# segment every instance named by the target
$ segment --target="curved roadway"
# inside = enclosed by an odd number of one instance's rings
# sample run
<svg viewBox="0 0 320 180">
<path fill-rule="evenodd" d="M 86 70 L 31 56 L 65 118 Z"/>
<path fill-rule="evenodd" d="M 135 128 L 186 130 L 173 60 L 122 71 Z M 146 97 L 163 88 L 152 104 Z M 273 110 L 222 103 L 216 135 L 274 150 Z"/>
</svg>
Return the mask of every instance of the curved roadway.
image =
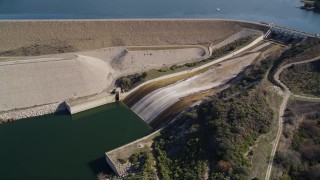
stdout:
<svg viewBox="0 0 320 180">
<path fill-rule="evenodd" d="M 289 99 L 291 95 L 291 91 L 289 89 L 280 79 L 280 74 L 286 69 L 293 65 L 302 64 L 311 62 L 319 60 L 320 56 L 317 57 L 312 59 L 311 59 L 299 62 L 296 62 L 288 64 L 282 67 L 275 73 L 274 78 L 283 88 L 283 100 L 280 106 L 278 120 L 279 126 L 277 134 L 271 153 L 268 165 L 267 172 L 265 178 L 265 180 L 269 180 L 271 174 L 273 163 L 274 158 L 278 145 L 282 133 L 283 125 L 283 118 L 284 112 L 286 108 L 288 100 Z"/>
</svg>

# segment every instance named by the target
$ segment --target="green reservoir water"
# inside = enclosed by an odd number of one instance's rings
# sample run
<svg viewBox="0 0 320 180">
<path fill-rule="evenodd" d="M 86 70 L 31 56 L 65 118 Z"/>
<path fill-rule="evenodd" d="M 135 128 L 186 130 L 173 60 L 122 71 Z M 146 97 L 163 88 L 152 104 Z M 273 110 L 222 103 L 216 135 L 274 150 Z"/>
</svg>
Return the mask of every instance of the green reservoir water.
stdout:
<svg viewBox="0 0 320 180">
<path fill-rule="evenodd" d="M 72 116 L 65 114 L 52 114 L 39 117 L 25 119 L 0 125 L 0 179 L 96 179 L 96 174 L 102 171 L 107 172 L 111 172 L 105 161 L 104 153 L 107 151 L 125 144 L 142 137 L 152 132 L 152 129 L 127 107 L 119 102 L 92 109 Z"/>
</svg>

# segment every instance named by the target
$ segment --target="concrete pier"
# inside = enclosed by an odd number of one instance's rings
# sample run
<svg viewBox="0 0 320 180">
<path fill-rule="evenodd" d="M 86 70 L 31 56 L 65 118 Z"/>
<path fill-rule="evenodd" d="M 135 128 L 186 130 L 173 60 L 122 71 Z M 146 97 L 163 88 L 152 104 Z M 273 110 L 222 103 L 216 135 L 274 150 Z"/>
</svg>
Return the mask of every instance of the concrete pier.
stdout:
<svg viewBox="0 0 320 180">
<path fill-rule="evenodd" d="M 103 93 L 98 96 L 88 97 L 86 97 L 77 99 L 73 99 L 65 101 L 67 109 L 68 110 L 70 114 L 74 114 L 100 106 L 107 104 L 112 103 L 116 101 L 115 96 L 114 94 L 107 93 Z"/>
</svg>

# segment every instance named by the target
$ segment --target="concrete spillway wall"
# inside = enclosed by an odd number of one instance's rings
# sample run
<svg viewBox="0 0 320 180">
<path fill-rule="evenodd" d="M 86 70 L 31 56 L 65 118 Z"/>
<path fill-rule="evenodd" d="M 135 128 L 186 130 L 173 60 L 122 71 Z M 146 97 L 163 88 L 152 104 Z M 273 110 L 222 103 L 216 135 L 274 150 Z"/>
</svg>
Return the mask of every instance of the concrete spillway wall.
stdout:
<svg viewBox="0 0 320 180">
<path fill-rule="evenodd" d="M 263 24 L 240 21 L 222 20 L 95 20 L 85 21 L 81 20 L 79 21 L 0 21 L 0 55 L 29 55 L 50 54 L 71 51 L 77 51 L 117 46 L 137 46 L 141 45 L 145 46 L 152 45 L 192 44 L 209 43 L 225 38 L 239 31 L 244 28 L 248 28 L 267 31 L 269 26 Z"/>
<path fill-rule="evenodd" d="M 115 102 L 115 96 L 111 94 L 105 93 L 104 93 L 99 96 L 92 99 L 80 98 L 81 99 L 69 100 L 65 101 L 66 103 L 66 107 L 70 114 L 74 114 L 80 112 L 90 109 L 107 104 Z"/>
</svg>

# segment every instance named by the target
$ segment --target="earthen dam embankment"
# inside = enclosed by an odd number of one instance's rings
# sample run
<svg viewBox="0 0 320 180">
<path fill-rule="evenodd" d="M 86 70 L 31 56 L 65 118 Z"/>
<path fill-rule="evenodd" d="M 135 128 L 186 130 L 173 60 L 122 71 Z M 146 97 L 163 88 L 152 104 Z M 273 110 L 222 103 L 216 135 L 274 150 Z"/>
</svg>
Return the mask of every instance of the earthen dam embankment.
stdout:
<svg viewBox="0 0 320 180">
<path fill-rule="evenodd" d="M 177 47 L 168 49 L 128 51 L 125 47 L 132 46 L 170 45 L 211 44 L 216 44 L 245 29 L 252 29 L 266 31 L 268 27 L 257 23 L 217 20 L 115 20 L 93 21 L 0 21 L 0 71 L 2 88 L 0 90 L 2 102 L 0 104 L 0 119 L 4 119 L 35 116 L 39 114 L 33 112 L 30 114 L 13 116 L 11 111 L 21 108 L 31 108 L 35 106 L 40 106 L 54 104 L 47 112 L 44 108 L 41 114 L 50 113 L 61 103 L 66 100 L 82 98 L 88 96 L 100 94 L 110 89 L 115 78 L 132 73 L 145 71 L 166 65 L 197 61 L 208 57 L 209 51 L 198 47 L 181 48 Z M 3 111 L 9 111 L 4 118 Z M 77 51 L 68 53 L 61 52 Z M 88 109 L 83 107 L 79 109 Z"/>
<path fill-rule="evenodd" d="M 66 52 L 72 52 L 118 46 L 135 46 L 166 45 L 176 45 L 199 44 L 217 42 L 245 28 L 260 30 L 266 32 L 269 27 L 264 24 L 241 21 L 223 20 L 164 20 L 88 20 L 50 21 L 46 20 L 32 21 L 0 21 L 0 56 L 17 56 L 51 54 Z"/>
</svg>

